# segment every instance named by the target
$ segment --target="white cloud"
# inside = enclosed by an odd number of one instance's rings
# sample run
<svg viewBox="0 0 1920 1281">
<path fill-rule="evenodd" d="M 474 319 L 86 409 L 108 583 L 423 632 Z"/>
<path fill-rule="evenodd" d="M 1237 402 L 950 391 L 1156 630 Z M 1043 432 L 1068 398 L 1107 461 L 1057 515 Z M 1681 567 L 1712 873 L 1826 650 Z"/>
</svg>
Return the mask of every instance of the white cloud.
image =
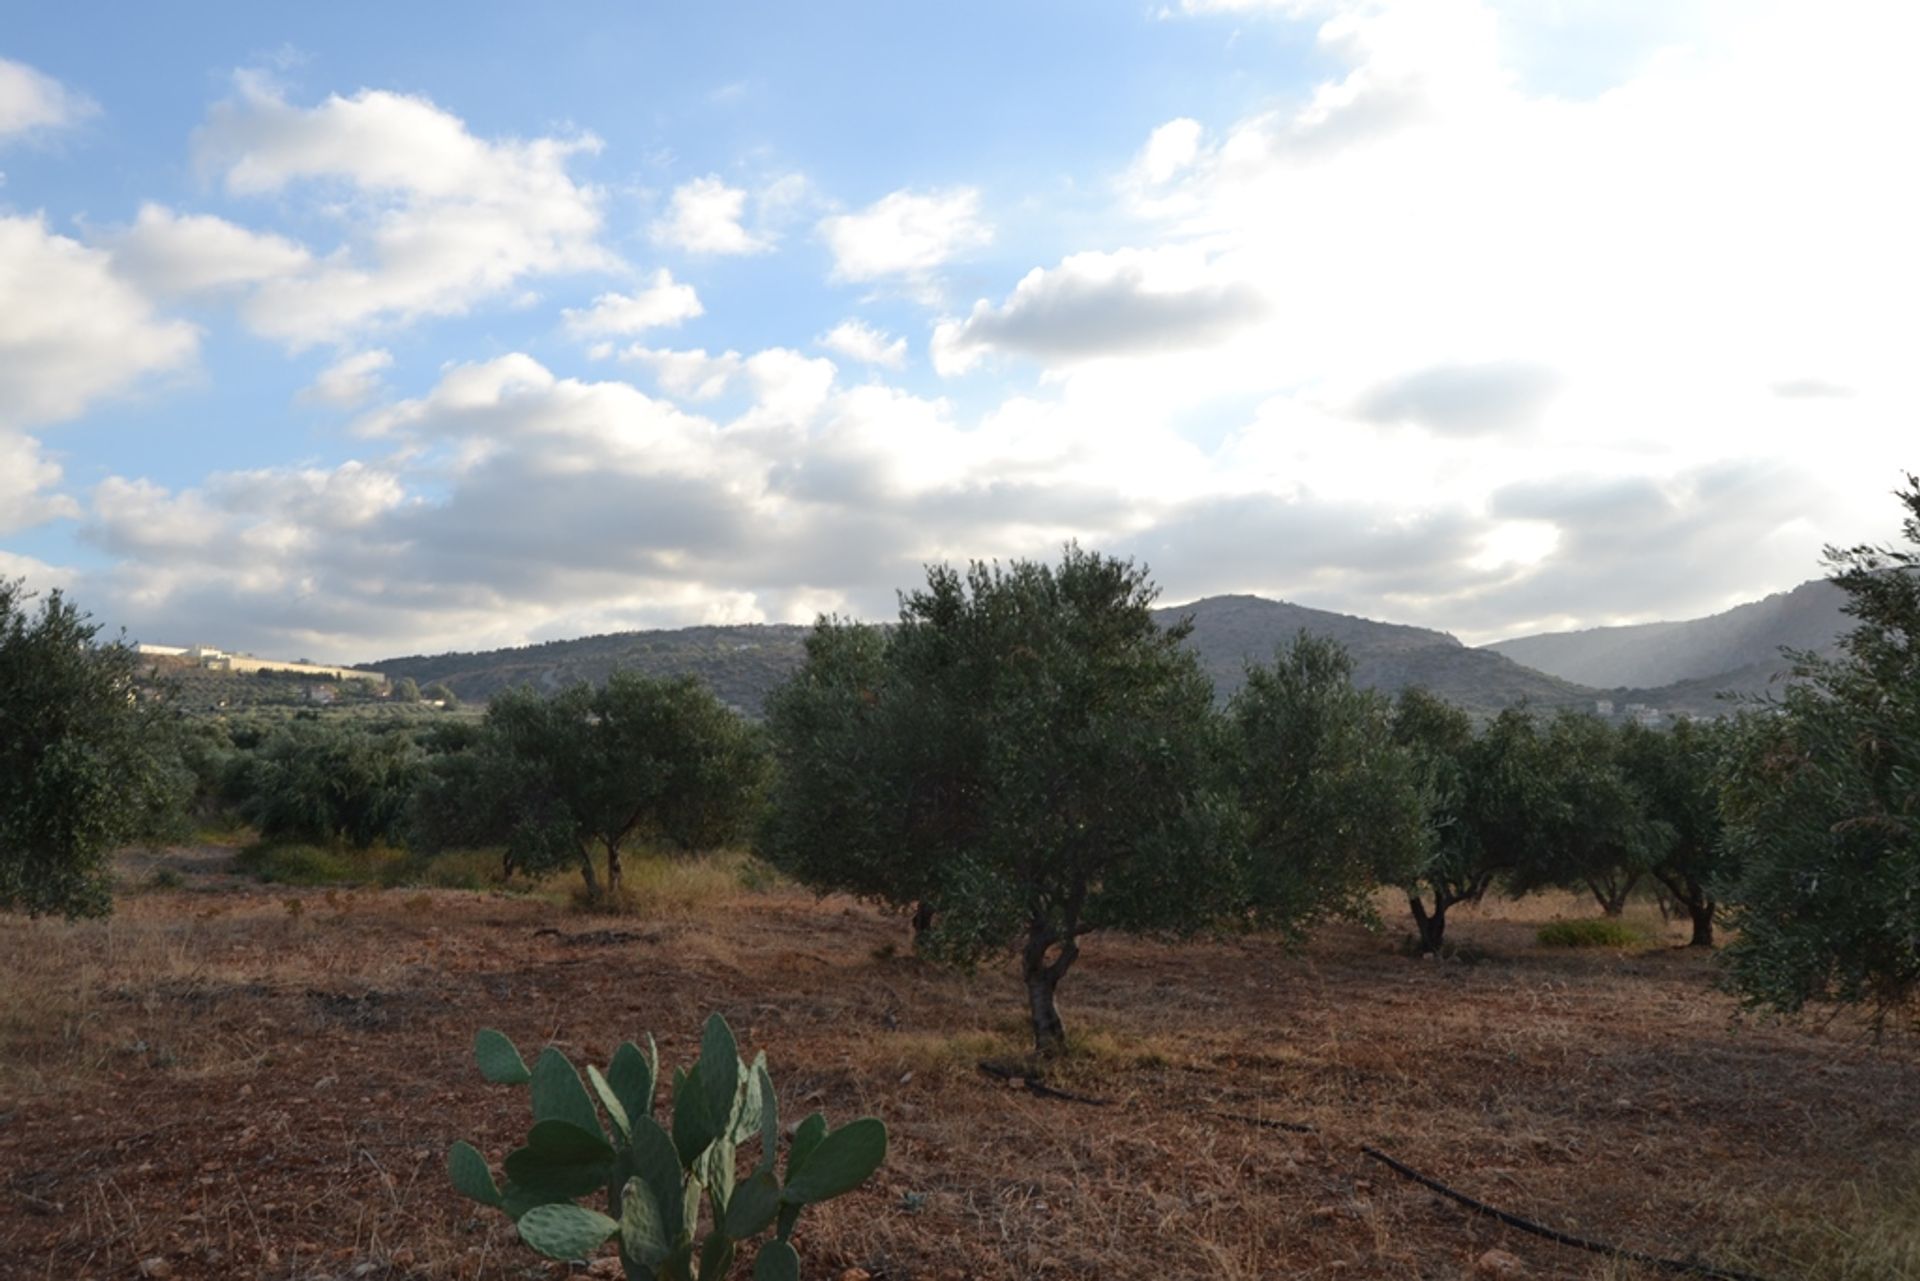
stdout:
<svg viewBox="0 0 1920 1281">
<path fill-rule="evenodd" d="M 302 246 L 280 235 L 256 232 L 212 215 L 181 215 L 164 206 L 148 202 L 141 207 L 133 226 L 105 238 L 117 272 L 155 295 L 187 295 L 253 285 L 302 273 L 314 267 L 312 255 Z"/>
<path fill-rule="evenodd" d="M 634 294 L 604 293 L 596 297 L 589 309 L 565 309 L 563 317 L 568 333 L 577 338 L 599 338 L 634 335 L 652 328 L 679 326 L 683 321 L 701 316 L 705 311 L 692 285 L 675 282 L 670 271 L 664 268 L 656 271 L 644 288 Z"/>
<path fill-rule="evenodd" d="M 321 371 L 313 383 L 298 394 L 302 402 L 344 409 L 357 408 L 381 392 L 384 386 L 379 374 L 393 364 L 391 353 L 384 349 L 373 349 L 346 355 Z"/>
<path fill-rule="evenodd" d="M 92 100 L 67 88 L 56 79 L 23 63 L 0 56 L 0 144 L 12 137 L 68 127 L 98 113 L 99 108 Z"/>
<path fill-rule="evenodd" d="M 975 188 L 965 187 L 921 193 L 900 189 L 858 212 L 828 216 L 818 226 L 835 258 L 834 278 L 861 283 L 891 277 L 922 278 L 951 260 L 992 241 L 992 229 L 980 216 L 980 195 Z"/>
<path fill-rule="evenodd" d="M 69 590 L 77 574 L 71 567 L 53 565 L 36 558 L 0 549 L 0 581 L 23 579 L 26 592 L 37 594 L 55 588 Z"/>
<path fill-rule="evenodd" d="M 681 185 L 672 193 L 667 214 L 654 222 L 649 230 L 654 242 L 697 255 L 745 255 L 763 252 L 773 246 L 770 237 L 749 232 L 741 223 L 747 201 L 746 190 L 729 186 L 716 175 L 708 175 Z"/>
<path fill-rule="evenodd" d="M 1208 346 L 1247 328 L 1270 309 L 1260 291 L 1193 251 L 1181 249 L 1076 253 L 1051 270 L 1037 268 L 1026 274 L 1002 307 L 981 300 L 965 320 L 939 325 L 933 344 L 936 366 L 943 373 L 963 372 L 986 350 L 1003 350 L 1054 363 L 1175 351 Z"/>
<path fill-rule="evenodd" d="M 661 388 L 671 395 L 684 399 L 699 401 L 711 400 L 723 394 L 730 383 L 744 368 L 744 362 L 738 352 L 730 350 L 710 356 L 704 349 L 682 350 L 652 349 L 636 344 L 621 354 L 621 359 L 643 365 L 652 371 Z"/>
<path fill-rule="evenodd" d="M 125 390 L 145 376 L 178 369 L 194 360 L 198 332 L 186 322 L 157 316 L 147 297 L 114 274 L 108 254 L 49 231 L 42 218 L 0 215 L 0 429 L 71 418 L 100 398 Z"/>
<path fill-rule="evenodd" d="M 904 364 L 908 345 L 904 337 L 896 338 L 856 317 L 842 322 L 818 340 L 819 345 L 859 362 L 897 369 Z"/>
<path fill-rule="evenodd" d="M 44 453 L 40 442 L 32 437 L 0 428 L 0 535 L 34 526 L 55 518 L 79 514 L 78 506 L 70 497 L 51 492 L 62 476 L 62 468 Z M 14 576 L 0 571 L 0 579 Z"/>
<path fill-rule="evenodd" d="M 297 348 L 325 341 L 352 341 L 370 325 L 404 323 L 425 316 L 462 314 L 484 299 L 509 293 L 538 275 L 617 269 L 619 260 L 600 243 L 602 194 L 569 174 L 573 159 L 600 149 L 595 137 L 484 140 L 473 135 L 461 119 L 423 98 L 376 90 L 331 96 L 313 108 L 296 107 L 259 76 L 242 75 L 235 98 L 216 107 L 197 136 L 196 153 L 202 169 L 220 174 L 227 192 L 244 198 L 277 195 L 298 185 L 343 225 L 343 245 L 260 280 L 241 308 L 249 327 Z"/>
</svg>

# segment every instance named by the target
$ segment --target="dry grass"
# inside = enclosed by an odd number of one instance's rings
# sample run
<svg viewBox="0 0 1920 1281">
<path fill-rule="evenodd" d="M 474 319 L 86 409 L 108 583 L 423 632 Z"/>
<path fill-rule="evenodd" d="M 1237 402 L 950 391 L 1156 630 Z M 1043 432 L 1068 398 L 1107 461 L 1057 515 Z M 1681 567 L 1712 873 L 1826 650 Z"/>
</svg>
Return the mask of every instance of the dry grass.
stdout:
<svg viewBox="0 0 1920 1281">
<path fill-rule="evenodd" d="M 1871 1045 L 1843 1022 L 1823 1028 L 1738 1023 L 1698 952 L 1539 949 L 1532 937 L 1542 921 L 1591 909 L 1551 898 L 1457 913 L 1450 931 L 1488 959 L 1476 964 L 1407 958 L 1393 947 L 1402 927 L 1329 929 L 1298 953 L 1261 938 L 1176 946 L 1094 938 L 1061 992 L 1076 1049 L 1052 1079 L 1104 1107 L 1040 1098 L 975 1070 L 980 1059 L 1018 1059 L 1026 1044 L 1016 980 L 1001 967 L 955 975 L 903 954 L 902 921 L 779 886 L 747 889 L 751 866 L 635 862 L 636 912 L 589 920 L 543 899 L 462 891 L 261 888 L 182 858 L 183 888 L 135 894 L 107 923 L 7 922 L 0 945 L 0 1278 L 123 1277 L 158 1256 L 180 1277 L 493 1279 L 556 1276 L 445 1187 L 443 1152 L 454 1137 L 473 1138 L 496 1162 L 526 1128 L 525 1097 L 481 1083 L 465 1052 L 479 1024 L 604 1064 L 618 1039 L 651 1028 L 674 1063 L 694 1055 L 701 1018 L 716 1007 L 773 1062 L 785 1113 L 882 1114 L 894 1132 L 893 1154 L 872 1187 L 803 1217 L 798 1243 L 813 1277 L 857 1266 L 889 1281 L 982 1277 L 1467 1278 L 1490 1247 L 1520 1255 L 1535 1278 L 1639 1280 L 1637 1272 L 1508 1231 L 1398 1180 L 1358 1151 L 1371 1142 L 1473 1194 L 1553 1226 L 1666 1254 L 1702 1253 L 1771 1277 L 1915 1277 L 1920 1240 L 1915 1047 Z M 1313 1135 L 1260 1127 L 1247 1117 L 1310 1124 Z M 1684 938 L 1655 917 L 1637 922 L 1669 943 Z"/>
</svg>

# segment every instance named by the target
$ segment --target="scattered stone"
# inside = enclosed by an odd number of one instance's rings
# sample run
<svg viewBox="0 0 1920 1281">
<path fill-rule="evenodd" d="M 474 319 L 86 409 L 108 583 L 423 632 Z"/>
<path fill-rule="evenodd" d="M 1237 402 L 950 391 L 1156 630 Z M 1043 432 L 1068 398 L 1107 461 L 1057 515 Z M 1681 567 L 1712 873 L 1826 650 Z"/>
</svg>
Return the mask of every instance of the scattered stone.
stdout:
<svg viewBox="0 0 1920 1281">
<path fill-rule="evenodd" d="M 1474 1268 L 1475 1275 L 1479 1277 L 1492 1278 L 1496 1281 L 1515 1281 L 1528 1275 L 1528 1269 L 1522 1260 L 1509 1252 L 1498 1249 L 1489 1249 L 1477 1259 Z"/>
<path fill-rule="evenodd" d="M 153 1281 L 161 1281 L 174 1276 L 174 1268 L 165 1258 L 154 1256 L 140 1262 L 137 1269 L 140 1277 Z"/>
</svg>

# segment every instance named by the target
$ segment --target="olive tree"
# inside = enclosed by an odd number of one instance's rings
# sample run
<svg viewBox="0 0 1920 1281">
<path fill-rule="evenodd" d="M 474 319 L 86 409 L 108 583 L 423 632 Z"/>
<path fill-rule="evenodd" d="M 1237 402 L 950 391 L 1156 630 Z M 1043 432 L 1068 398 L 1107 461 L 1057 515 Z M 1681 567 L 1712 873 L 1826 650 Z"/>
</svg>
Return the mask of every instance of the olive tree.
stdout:
<svg viewBox="0 0 1920 1281">
<path fill-rule="evenodd" d="M 1599 716 L 1564 710 L 1549 722 L 1543 738 L 1543 765 L 1551 792 L 1546 806 L 1541 810 L 1538 837 L 1519 860 L 1509 878 L 1517 892 L 1549 885 L 1588 891 L 1607 917 L 1620 917 L 1633 890 L 1666 853 L 1672 830 L 1650 816 L 1647 799 L 1623 765 L 1620 734 Z"/>
<path fill-rule="evenodd" d="M 0 581 L 0 909 L 73 916 L 105 914 L 112 907 L 107 856 L 116 845 L 143 833 L 179 801 L 184 778 L 174 746 L 170 718 L 161 706 L 136 696 L 136 654 L 127 644 L 97 644 L 98 627 L 57 591 L 49 592 L 34 611 L 20 582 Z"/>
<path fill-rule="evenodd" d="M 614 672 L 601 688 L 580 682 L 547 699 L 526 687 L 492 699 L 479 740 L 470 750 L 440 756 L 413 810 L 413 831 L 422 846 L 505 842 L 509 868 L 538 871 L 577 865 L 590 900 L 619 896 L 623 852 L 636 836 L 687 848 L 711 848 L 746 832 L 765 783 L 765 756 L 757 731 L 724 705 L 697 678 L 655 679 L 633 672 Z M 604 888 L 595 865 L 596 855 L 605 862 Z"/>
<path fill-rule="evenodd" d="M 1438 953 L 1443 945 L 1449 909 L 1458 904 L 1480 902 L 1502 869 L 1480 838 L 1470 809 L 1477 753 L 1472 720 L 1466 712 L 1417 686 L 1402 689 L 1393 708 L 1393 740 L 1411 755 L 1423 816 L 1422 847 L 1403 885 L 1423 953 Z"/>
<path fill-rule="evenodd" d="M 779 768 L 759 848 L 772 862 L 821 890 L 847 891 L 901 908 L 932 908 L 921 944 L 930 954 L 966 964 L 1008 947 L 1018 953 L 1036 1053 L 1054 1053 L 1066 1042 L 1055 994 L 1087 935 L 1100 930 L 1189 932 L 1219 920 L 1244 898 L 1241 823 L 1224 764 L 1226 742 L 1209 683 L 1184 641 L 1187 627 L 1159 628 L 1150 611 L 1156 592 L 1142 566 L 1068 546 L 1060 563 L 929 567 L 926 588 L 902 595 L 897 626 L 887 629 L 823 620 L 815 629 L 803 668 L 770 699 L 768 724 Z"/>
<path fill-rule="evenodd" d="M 1632 724 L 1623 728 L 1620 747 L 1622 765 L 1644 799 L 1650 818 L 1665 829 L 1664 849 L 1649 870 L 1669 896 L 1688 913 L 1691 926 L 1690 946 L 1712 948 L 1719 887 L 1733 870 L 1729 850 L 1723 839 L 1718 779 L 1720 758 L 1729 733 L 1719 725 L 1681 720 L 1667 733 Z"/>
<path fill-rule="evenodd" d="M 1740 870 L 1730 890 L 1731 922 L 1739 932 L 1727 950 L 1733 983 L 1754 1003 L 1789 1011 L 1820 1000 L 1868 1004 L 1882 1020 L 1920 994 L 1920 476 L 1909 475 L 1898 497 L 1904 508 L 1903 533 L 1908 547 L 1866 545 L 1826 549 L 1833 581 L 1848 594 L 1844 609 L 1856 622 L 1834 659 L 1798 654 L 1795 680 L 1767 714 L 1745 717 L 1723 781 L 1725 841 Z"/>
<path fill-rule="evenodd" d="M 422 755 L 407 732 L 397 729 L 377 730 L 361 725 L 296 719 L 267 736 L 251 754 L 237 759 L 228 782 L 229 793 L 235 797 L 239 814 L 270 840 L 291 839 L 366 847 L 377 841 L 396 840 L 421 768 Z"/>
<path fill-rule="evenodd" d="M 1324 913 L 1369 914 L 1368 894 L 1379 884 L 1402 884 L 1418 865 L 1427 842 L 1419 763 L 1412 752 L 1394 741 L 1391 705 L 1381 694 L 1352 685 L 1353 661 L 1337 642 L 1303 633 L 1277 652 L 1272 666 L 1249 664 L 1246 683 L 1230 704 L 1229 716 L 1236 733 L 1241 798 L 1249 823 L 1247 907 L 1255 920 L 1293 931 Z"/>
</svg>

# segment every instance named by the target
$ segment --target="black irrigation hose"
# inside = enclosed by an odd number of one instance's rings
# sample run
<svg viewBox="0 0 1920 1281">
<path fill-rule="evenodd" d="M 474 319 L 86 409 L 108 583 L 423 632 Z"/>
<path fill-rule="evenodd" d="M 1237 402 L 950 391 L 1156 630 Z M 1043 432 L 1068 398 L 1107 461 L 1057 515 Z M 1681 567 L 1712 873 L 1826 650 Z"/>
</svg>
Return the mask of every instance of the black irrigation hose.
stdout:
<svg viewBox="0 0 1920 1281">
<path fill-rule="evenodd" d="M 1715 1281 L 1765 1281 L 1758 1276 L 1697 1261 L 1665 1258 L 1568 1234 L 1535 1223 L 1475 1199 L 1417 1171 L 1375 1148 L 1363 1145 L 1360 1149 L 1364 1155 L 1386 1165 L 1396 1173 L 1468 1208 L 1516 1229 L 1568 1247 L 1621 1259 L 1645 1266 L 1709 1278 Z"/>
<path fill-rule="evenodd" d="M 1100 1107 L 1110 1106 L 1113 1101 L 1060 1090 L 1045 1084 L 1040 1076 L 1023 1069 L 981 1060 L 977 1065 L 978 1070 L 984 1074 L 1003 1080 L 1020 1081 L 1028 1092 L 1036 1096 Z"/>
<path fill-rule="evenodd" d="M 1360 1151 L 1369 1158 L 1384 1164 L 1396 1173 L 1479 1214 L 1486 1215 L 1510 1227 L 1571 1248 L 1612 1257 L 1653 1268 L 1707 1278 L 1711 1281 L 1767 1281 L 1759 1276 L 1699 1261 L 1666 1258 L 1561 1232 L 1482 1202 L 1410 1167 L 1374 1147 L 1361 1144 Z M 981 1073 L 1000 1079 L 1021 1082 L 1033 1095 L 1094 1106 L 1110 1106 L 1114 1101 L 1062 1091 L 1049 1086 L 1031 1070 L 983 1060 L 976 1065 Z M 1209 1111 L 1202 1115 L 1268 1128 L 1303 1134 L 1319 1133 L 1312 1125 L 1229 1112 Z"/>
<path fill-rule="evenodd" d="M 1246 1114 L 1217 1111 L 1209 1111 L 1201 1114 L 1214 1118 L 1234 1121 L 1252 1125 L 1262 1128 L 1273 1129 L 1302 1134 L 1318 1134 L 1316 1127 L 1308 1124 L 1258 1117 Z"/>
</svg>

